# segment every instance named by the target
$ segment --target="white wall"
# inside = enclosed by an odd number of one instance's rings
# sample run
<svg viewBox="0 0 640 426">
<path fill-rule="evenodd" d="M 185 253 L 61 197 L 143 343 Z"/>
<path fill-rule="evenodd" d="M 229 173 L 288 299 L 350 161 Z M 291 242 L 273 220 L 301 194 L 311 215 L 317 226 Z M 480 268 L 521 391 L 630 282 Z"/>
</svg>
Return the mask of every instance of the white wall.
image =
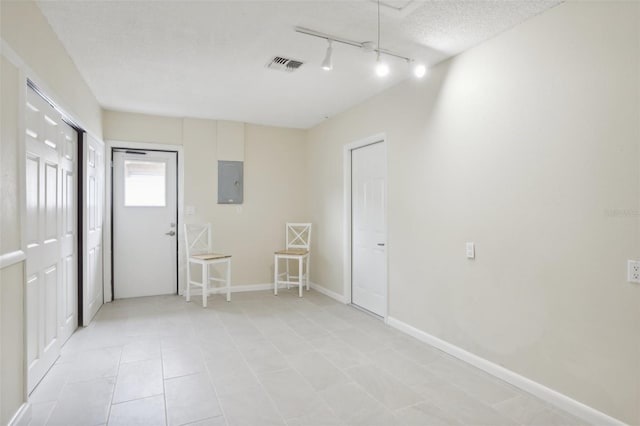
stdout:
<svg viewBox="0 0 640 426">
<path fill-rule="evenodd" d="M 19 154 L 21 128 L 18 120 L 24 106 L 20 104 L 20 91 L 26 91 L 26 78 L 30 78 L 69 114 L 94 135 L 101 136 L 101 109 L 68 55 L 33 1 L 8 2 L 0 1 L 0 35 L 4 46 L 1 55 L 0 92 L 0 167 L 0 189 L 2 196 L 0 211 L 0 257 L 8 259 L 23 250 L 19 206 L 19 188 L 20 164 L 24 161 Z M 0 270 L 0 424 L 6 424 L 18 411 L 26 400 L 25 390 L 24 321 L 24 261 L 7 261 Z"/>
<path fill-rule="evenodd" d="M 640 286 L 626 282 L 626 259 L 640 259 L 640 125 L 640 7 L 638 3 L 578 2 L 561 5 L 433 69 L 425 81 L 407 81 L 309 130 L 310 217 L 317 227 L 312 280 L 336 292 L 343 292 L 343 202 L 342 149 L 345 144 L 381 132 L 387 133 L 389 172 L 389 315 L 626 422 L 640 424 Z M 465 241 L 476 242 L 477 260 L 465 259 Z"/>
<path fill-rule="evenodd" d="M 23 311 L 22 307 L 24 296 L 22 291 L 24 278 L 23 261 L 8 263 L 0 268 L 0 424 L 6 424 L 22 404 L 24 400 L 24 368 Z M 0 74 L 0 132 L 0 189 L 2 196 L 0 211 L 0 256 L 16 256 L 21 249 L 20 226 L 18 207 L 19 200 L 18 191 L 18 80 L 18 69 L 2 56 Z"/>
<path fill-rule="evenodd" d="M 186 223 L 212 223 L 214 250 L 232 254 L 232 286 L 270 283 L 273 279 L 273 252 L 284 245 L 284 226 L 287 221 L 308 221 L 306 187 L 307 189 L 305 131 L 248 124 L 244 124 L 244 203 L 240 205 L 217 205 L 217 162 L 218 122 L 214 120 L 162 117 L 111 111 L 104 111 L 104 140 L 171 144 L 182 145 L 184 150 L 184 205 L 196 207 L 196 215 L 183 217 Z"/>
<path fill-rule="evenodd" d="M 3 39 L 20 57 L 31 71 L 27 76 L 33 80 L 42 89 L 62 108 L 86 129 L 99 137 L 102 133 L 101 126 L 101 108 L 70 57 L 51 28 L 34 1 L 27 0 L 19 1 L 2 1 L 1 33 Z"/>
</svg>

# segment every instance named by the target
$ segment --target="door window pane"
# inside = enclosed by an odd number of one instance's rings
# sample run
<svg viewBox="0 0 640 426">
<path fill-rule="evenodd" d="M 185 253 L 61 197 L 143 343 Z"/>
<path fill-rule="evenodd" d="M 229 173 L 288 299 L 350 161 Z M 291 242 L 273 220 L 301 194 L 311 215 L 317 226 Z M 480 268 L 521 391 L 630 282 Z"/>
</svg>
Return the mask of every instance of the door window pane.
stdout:
<svg viewBox="0 0 640 426">
<path fill-rule="evenodd" d="M 160 206 L 162 207 L 166 206 L 166 163 L 161 161 L 124 160 L 124 171 L 125 175 L 124 184 L 125 206 L 130 207 Z"/>
</svg>

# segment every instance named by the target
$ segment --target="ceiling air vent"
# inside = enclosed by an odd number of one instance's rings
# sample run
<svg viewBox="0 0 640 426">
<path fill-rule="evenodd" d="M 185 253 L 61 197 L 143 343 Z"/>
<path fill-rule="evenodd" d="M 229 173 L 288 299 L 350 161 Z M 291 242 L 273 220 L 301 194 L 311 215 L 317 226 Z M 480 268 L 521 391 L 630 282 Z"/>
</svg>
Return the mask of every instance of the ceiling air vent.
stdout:
<svg viewBox="0 0 640 426">
<path fill-rule="evenodd" d="M 302 66 L 303 62 L 296 60 L 278 56 L 274 56 L 271 61 L 266 64 L 266 67 L 271 69 L 283 71 L 288 72 L 292 72 L 296 70 Z"/>
</svg>

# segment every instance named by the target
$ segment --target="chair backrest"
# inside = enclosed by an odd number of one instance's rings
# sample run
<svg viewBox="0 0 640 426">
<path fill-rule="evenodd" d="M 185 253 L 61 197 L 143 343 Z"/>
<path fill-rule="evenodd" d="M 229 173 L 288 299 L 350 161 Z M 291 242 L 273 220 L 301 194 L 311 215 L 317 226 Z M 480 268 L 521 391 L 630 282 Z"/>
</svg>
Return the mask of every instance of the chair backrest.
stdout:
<svg viewBox="0 0 640 426">
<path fill-rule="evenodd" d="M 186 255 L 189 257 L 193 255 L 200 254 L 211 253 L 211 226 L 208 222 L 207 224 L 185 224 L 184 227 Z"/>
<path fill-rule="evenodd" d="M 311 235 L 312 223 L 286 223 L 286 249 L 303 249 L 310 250 Z"/>
</svg>

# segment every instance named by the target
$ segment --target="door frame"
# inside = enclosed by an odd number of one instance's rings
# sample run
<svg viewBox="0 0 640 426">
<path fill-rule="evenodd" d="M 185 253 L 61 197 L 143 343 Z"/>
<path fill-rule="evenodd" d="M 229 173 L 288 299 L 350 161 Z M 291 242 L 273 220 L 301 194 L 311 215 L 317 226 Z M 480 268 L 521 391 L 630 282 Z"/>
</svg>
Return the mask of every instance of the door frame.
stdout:
<svg viewBox="0 0 640 426">
<path fill-rule="evenodd" d="M 386 266 L 385 287 L 385 313 L 383 317 L 386 323 L 389 315 L 389 278 L 388 255 L 389 250 L 388 237 L 389 233 L 388 206 L 388 150 L 387 137 L 385 133 L 379 133 L 354 141 L 343 146 L 343 192 L 344 196 L 343 209 L 343 222 L 344 226 L 343 243 L 343 299 L 346 304 L 352 304 L 352 151 L 370 145 L 382 142 L 384 149 L 385 175 L 385 223 L 387 238 L 387 243 L 385 247 L 384 260 Z"/>
<path fill-rule="evenodd" d="M 106 205 L 107 219 L 105 223 L 105 263 L 104 272 L 105 276 L 104 287 L 105 303 L 113 302 L 113 295 L 113 213 L 113 168 L 112 155 L 114 149 L 122 149 L 168 151 L 177 153 L 177 199 L 178 215 L 176 229 L 178 236 L 177 243 L 177 294 L 181 294 L 184 287 L 184 262 L 183 258 L 184 248 L 182 241 L 182 232 L 180 228 L 183 222 L 184 166 L 184 152 L 182 145 L 123 141 L 117 140 L 105 140 L 109 168 L 106 174 Z"/>
</svg>

